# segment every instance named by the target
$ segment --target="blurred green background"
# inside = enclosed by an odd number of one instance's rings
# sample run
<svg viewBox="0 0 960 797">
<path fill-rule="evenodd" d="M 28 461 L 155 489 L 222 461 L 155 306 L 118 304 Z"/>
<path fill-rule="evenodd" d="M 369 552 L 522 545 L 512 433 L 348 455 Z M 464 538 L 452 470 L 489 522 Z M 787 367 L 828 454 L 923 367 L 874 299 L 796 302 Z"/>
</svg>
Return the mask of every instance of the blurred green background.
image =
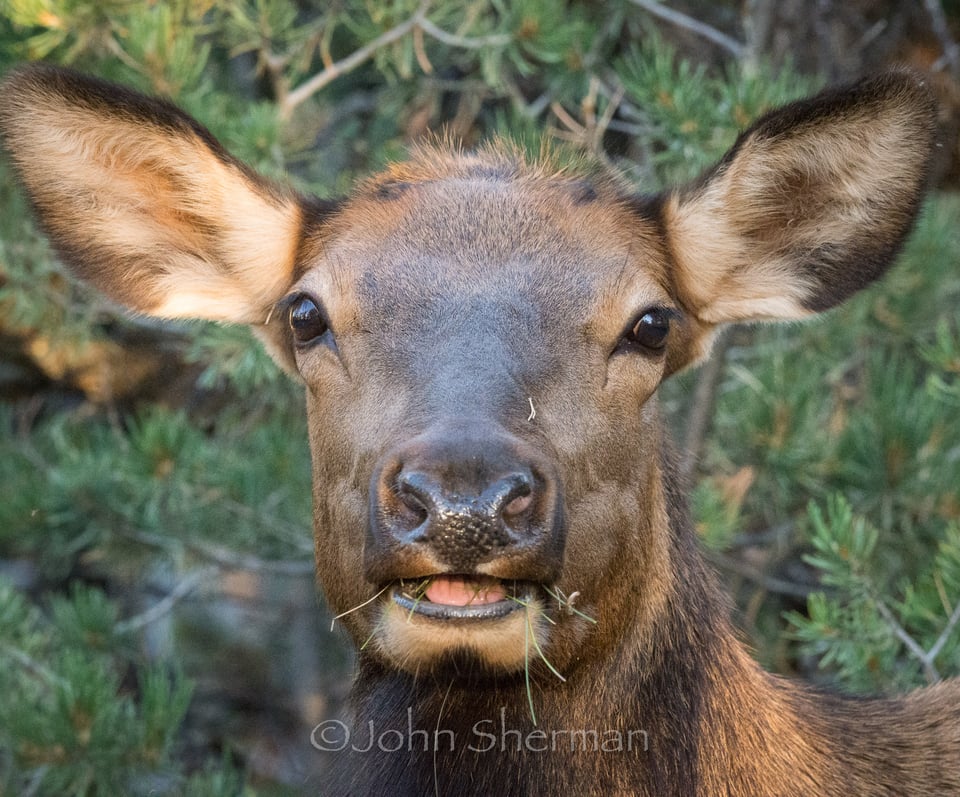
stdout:
<svg viewBox="0 0 960 797">
<path fill-rule="evenodd" d="M 537 151 L 543 139 L 592 155 L 649 192 L 690 179 L 719 157 L 753 116 L 821 86 L 900 62 L 927 71 L 942 103 L 943 142 L 930 201 L 901 261 L 885 281 L 822 319 L 803 325 L 730 329 L 707 365 L 667 384 L 664 399 L 690 474 L 698 530 L 736 601 L 737 621 L 763 666 L 842 690 L 888 693 L 960 673 L 960 204 L 956 192 L 960 90 L 960 3 L 802 0 L 703 2 L 515 0 L 426 1 L 158 0 L 0 0 L 0 72 L 24 60 L 46 59 L 170 97 L 208 126 L 239 158 L 304 190 L 335 197 L 433 131 L 446 130 L 469 146 L 503 134 Z M 170 794 L 205 795 L 322 793 L 324 759 L 309 744 L 310 727 L 343 711 L 352 655 L 313 589 L 309 465 L 302 397 L 243 330 L 214 325 L 162 323 L 126 315 L 65 275 L 34 225 L 5 165 L 0 166 L 0 795 Z"/>
</svg>

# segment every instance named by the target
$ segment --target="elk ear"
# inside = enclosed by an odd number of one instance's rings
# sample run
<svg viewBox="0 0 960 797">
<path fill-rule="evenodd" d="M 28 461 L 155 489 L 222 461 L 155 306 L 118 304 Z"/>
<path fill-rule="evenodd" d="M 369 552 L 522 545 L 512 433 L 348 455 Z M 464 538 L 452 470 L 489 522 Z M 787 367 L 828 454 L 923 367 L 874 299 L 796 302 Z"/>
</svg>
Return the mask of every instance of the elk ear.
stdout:
<svg viewBox="0 0 960 797">
<path fill-rule="evenodd" d="M 893 71 L 783 107 L 765 116 L 742 135 L 721 162 L 694 185 L 666 197 L 663 210 L 665 226 L 677 268 L 676 283 L 682 299 L 700 320 L 710 323 L 763 319 L 797 319 L 833 306 L 880 276 L 897 254 L 916 217 L 926 185 L 934 138 L 937 105 L 921 79 L 908 71 Z"/>
<path fill-rule="evenodd" d="M 263 323 L 269 309 L 294 282 L 297 254 L 306 220 L 316 208 L 292 192 L 262 179 L 229 155 L 205 128 L 172 105 L 108 83 L 49 66 L 33 65 L 14 71 L 0 87 L 0 125 L 7 148 L 41 222 L 65 262 L 81 277 L 124 306 L 152 315 Z"/>
</svg>

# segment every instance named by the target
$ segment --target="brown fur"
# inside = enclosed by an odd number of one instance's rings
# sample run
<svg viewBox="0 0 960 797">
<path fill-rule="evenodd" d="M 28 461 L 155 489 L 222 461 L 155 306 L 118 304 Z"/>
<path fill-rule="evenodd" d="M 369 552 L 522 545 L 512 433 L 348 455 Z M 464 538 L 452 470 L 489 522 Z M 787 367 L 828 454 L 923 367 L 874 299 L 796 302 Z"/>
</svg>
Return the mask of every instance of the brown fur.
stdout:
<svg viewBox="0 0 960 797">
<path fill-rule="evenodd" d="M 789 106 L 759 120 L 716 167 L 690 187 L 654 197 L 633 197 L 621 184 L 582 169 L 530 163 L 503 146 L 472 154 L 430 148 L 368 182 L 341 204 L 318 203 L 259 179 L 225 153 L 206 131 L 171 106 L 57 69 L 33 67 L 16 72 L 2 87 L 0 114 L 6 145 L 43 222 L 67 263 L 114 298 L 144 312 L 251 323 L 281 364 L 305 383 L 313 458 L 317 571 L 328 601 L 361 649 L 355 693 L 354 742 L 362 745 L 371 731 L 403 748 L 341 755 L 333 784 L 316 788 L 330 794 L 611 794 L 705 796 L 960 794 L 960 685 L 951 681 L 898 700 L 842 700 L 766 674 L 745 653 L 727 619 L 726 602 L 702 560 L 658 415 L 656 390 L 663 378 L 703 357 L 720 322 L 802 317 L 836 304 L 884 272 L 912 225 L 925 185 L 935 113 L 927 90 L 913 74 L 895 72 Z M 438 619 L 377 592 L 402 580 L 464 572 L 527 587 L 529 604 L 499 619 Z M 327 323 L 309 345 L 295 345 L 288 314 L 304 295 L 315 301 Z M 668 314 L 670 329 L 663 348 L 644 348 L 627 334 L 650 309 Z M 517 483 L 525 490 L 492 504 L 488 491 Z M 427 493 L 403 492 L 429 481 Z"/>
</svg>

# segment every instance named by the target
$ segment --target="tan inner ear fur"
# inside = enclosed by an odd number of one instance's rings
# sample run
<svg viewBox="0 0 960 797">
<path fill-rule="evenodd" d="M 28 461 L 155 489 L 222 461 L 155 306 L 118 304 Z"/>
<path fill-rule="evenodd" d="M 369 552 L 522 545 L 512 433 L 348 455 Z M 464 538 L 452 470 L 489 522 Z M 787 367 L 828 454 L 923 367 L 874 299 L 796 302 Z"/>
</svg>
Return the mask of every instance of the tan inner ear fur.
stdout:
<svg viewBox="0 0 960 797">
<path fill-rule="evenodd" d="M 895 246 L 909 213 L 903 196 L 916 192 L 925 172 L 928 148 L 918 144 L 927 137 L 912 102 L 899 107 L 891 101 L 878 114 L 876 106 L 868 106 L 841 119 L 821 119 L 787 135 L 766 138 L 761 131 L 745 138 L 733 159 L 693 193 L 675 192 L 666 200 L 663 213 L 677 267 L 677 283 L 686 301 L 702 321 L 717 323 L 746 320 L 804 318 L 814 312 L 805 304 L 822 286 L 799 266 L 803 257 L 824 247 L 849 251 L 853 260 L 860 242 L 883 241 Z"/>
<path fill-rule="evenodd" d="M 186 129 L 172 131 L 119 116 L 109 116 L 65 101 L 58 95 L 25 97 L 8 119 L 7 134 L 23 178 L 53 235 L 97 265 L 103 276 L 89 275 L 98 286 L 138 310 L 162 317 L 189 317 L 244 322 L 263 322 L 267 309 L 291 284 L 301 225 L 300 204 L 291 196 L 259 186 L 236 164 L 215 154 L 200 137 Z"/>
</svg>

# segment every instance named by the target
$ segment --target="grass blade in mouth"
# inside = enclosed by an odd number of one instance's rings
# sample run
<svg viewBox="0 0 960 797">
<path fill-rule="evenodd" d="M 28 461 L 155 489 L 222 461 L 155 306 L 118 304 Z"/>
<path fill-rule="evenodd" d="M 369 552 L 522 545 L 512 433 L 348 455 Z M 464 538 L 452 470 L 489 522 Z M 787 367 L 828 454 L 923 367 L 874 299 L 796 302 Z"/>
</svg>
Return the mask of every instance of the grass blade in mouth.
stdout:
<svg viewBox="0 0 960 797">
<path fill-rule="evenodd" d="M 537 722 L 532 696 L 532 691 L 530 682 L 529 641 L 531 630 L 529 619 L 529 608 L 525 608 L 527 615 L 527 622 L 525 626 L 524 649 L 524 671 L 526 691 L 531 718 L 533 725 L 536 726 Z"/>
<path fill-rule="evenodd" d="M 590 623 L 597 624 L 597 620 L 589 615 L 575 608 L 574 603 L 575 598 L 579 595 L 579 591 L 572 592 L 569 597 L 564 595 L 560 589 L 556 588 L 556 592 L 551 591 L 548 587 L 544 586 L 543 588 L 547 595 L 558 601 L 558 607 L 570 614 L 576 615 Z"/>
<path fill-rule="evenodd" d="M 372 603 L 373 602 L 389 589 L 390 585 L 388 584 L 370 598 L 363 602 L 333 617 L 331 621 L 331 631 L 333 631 L 335 624 L 337 620 L 362 608 Z"/>
</svg>

